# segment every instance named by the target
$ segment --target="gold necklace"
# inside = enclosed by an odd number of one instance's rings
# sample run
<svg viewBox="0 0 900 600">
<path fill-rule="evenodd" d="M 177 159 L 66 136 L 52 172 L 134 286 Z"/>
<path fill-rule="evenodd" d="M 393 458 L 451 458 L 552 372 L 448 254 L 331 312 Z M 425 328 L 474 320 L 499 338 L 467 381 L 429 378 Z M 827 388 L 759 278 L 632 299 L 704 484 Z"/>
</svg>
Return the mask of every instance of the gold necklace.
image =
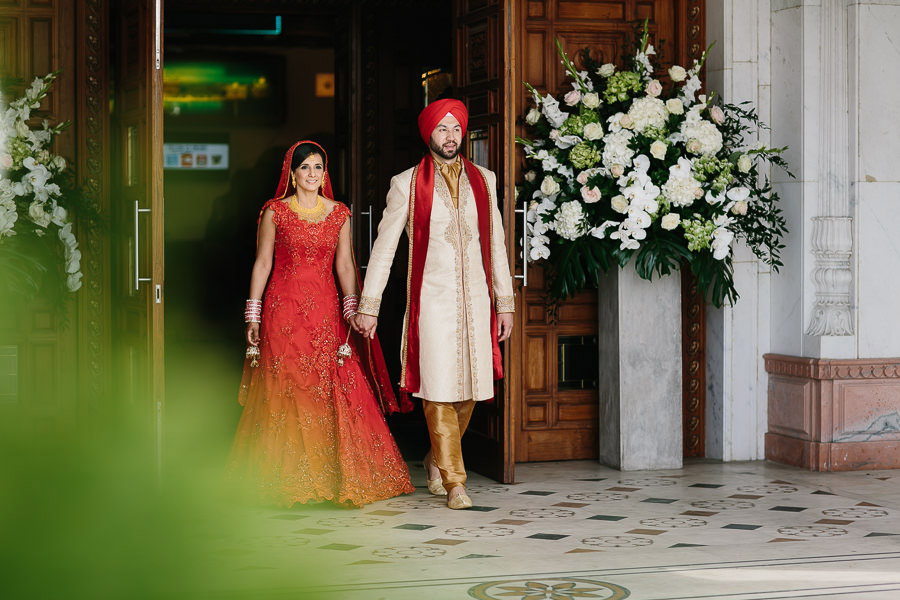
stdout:
<svg viewBox="0 0 900 600">
<path fill-rule="evenodd" d="M 295 194 L 291 198 L 289 205 L 292 210 L 302 219 L 309 221 L 320 221 L 326 214 L 326 208 L 322 200 L 321 195 L 317 197 L 318 200 L 316 205 L 311 208 L 306 208 L 300 205 Z"/>
</svg>

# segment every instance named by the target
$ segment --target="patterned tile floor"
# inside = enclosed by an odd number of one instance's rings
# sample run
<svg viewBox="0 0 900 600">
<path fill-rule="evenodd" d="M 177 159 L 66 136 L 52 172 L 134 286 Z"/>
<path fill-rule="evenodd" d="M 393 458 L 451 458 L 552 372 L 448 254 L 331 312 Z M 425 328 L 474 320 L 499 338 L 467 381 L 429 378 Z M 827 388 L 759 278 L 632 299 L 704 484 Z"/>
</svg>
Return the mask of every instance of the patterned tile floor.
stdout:
<svg viewBox="0 0 900 600">
<path fill-rule="evenodd" d="M 667 600 L 697 598 L 747 599 L 826 598 L 900 599 L 900 473 L 889 471 L 819 474 L 767 463 L 693 463 L 680 470 L 621 473 L 588 461 L 517 465 L 517 485 L 501 485 L 472 474 L 469 489 L 475 505 L 470 511 L 452 511 L 425 490 L 420 462 L 411 464 L 419 490 L 415 494 L 351 510 L 319 505 L 288 510 L 253 510 L 244 515 L 251 525 L 250 534 L 214 542 L 212 551 L 231 567 L 219 583 L 224 595 L 254 589 L 259 598 L 386 599 L 614 599 Z"/>
</svg>

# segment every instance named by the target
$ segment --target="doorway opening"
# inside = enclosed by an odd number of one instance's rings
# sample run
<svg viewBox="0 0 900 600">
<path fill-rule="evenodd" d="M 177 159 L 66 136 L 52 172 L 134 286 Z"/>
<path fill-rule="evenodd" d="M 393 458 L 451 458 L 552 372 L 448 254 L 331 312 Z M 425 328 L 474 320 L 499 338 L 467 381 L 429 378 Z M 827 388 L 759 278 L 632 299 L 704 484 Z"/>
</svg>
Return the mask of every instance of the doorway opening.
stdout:
<svg viewBox="0 0 900 600">
<path fill-rule="evenodd" d="M 356 3 L 322 4 L 312 8 L 260 8 L 251 0 L 230 3 L 227 9 L 214 2 L 165 3 L 164 134 L 166 341 L 167 455 L 171 458 L 185 452 L 206 458 L 211 466 L 221 465 L 230 445 L 241 409 L 237 402 L 245 343 L 241 316 L 255 253 L 256 224 L 260 208 L 272 195 L 279 179 L 284 151 L 297 140 L 312 139 L 326 148 L 335 196 L 352 209 L 358 263 L 363 268 L 381 215 L 391 176 L 413 165 L 422 155 L 415 119 L 424 104 L 425 74 L 432 91 L 452 67 L 450 8 L 444 3 L 412 3 L 403 11 L 367 11 Z M 400 333 L 405 302 L 406 250 L 400 246 L 382 309 L 378 330 L 393 382 L 399 380 Z M 421 408 L 410 414 L 393 416 L 387 420 L 406 458 L 416 460 L 428 449 Z M 375 150 L 353 143 L 364 139 L 378 141 Z"/>
</svg>

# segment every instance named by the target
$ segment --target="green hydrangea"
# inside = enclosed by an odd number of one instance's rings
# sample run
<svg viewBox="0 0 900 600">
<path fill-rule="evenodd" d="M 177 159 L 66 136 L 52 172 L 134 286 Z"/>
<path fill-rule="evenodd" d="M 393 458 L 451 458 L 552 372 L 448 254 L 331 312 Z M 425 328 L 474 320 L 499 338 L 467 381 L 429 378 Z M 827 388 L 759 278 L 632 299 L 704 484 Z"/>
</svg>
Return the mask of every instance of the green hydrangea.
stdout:
<svg viewBox="0 0 900 600">
<path fill-rule="evenodd" d="M 648 127 L 643 130 L 642 135 L 646 138 L 654 140 L 660 140 L 665 142 L 668 135 L 668 133 L 664 127 Z"/>
<path fill-rule="evenodd" d="M 583 129 L 586 122 L 584 122 L 581 116 L 570 115 L 563 124 L 560 129 L 560 133 L 563 135 L 574 135 L 581 136 L 583 133 Z"/>
<path fill-rule="evenodd" d="M 7 151 L 10 155 L 13 163 L 12 168 L 17 169 L 21 168 L 23 160 L 32 154 L 32 149 L 30 145 L 21 138 L 16 137 L 8 140 L 8 144 Z"/>
<path fill-rule="evenodd" d="M 695 251 L 709 248 L 713 232 L 716 228 L 715 224 L 711 221 L 707 221 L 696 219 L 688 219 L 680 222 L 681 227 L 685 230 L 685 238 L 688 242 L 688 250 Z"/>
<path fill-rule="evenodd" d="M 594 122 L 601 122 L 601 118 L 599 114 L 594 110 L 586 107 L 582 104 L 580 107 L 579 115 L 583 125 Z"/>
<path fill-rule="evenodd" d="M 697 180 L 701 182 L 709 182 L 714 193 L 719 194 L 733 181 L 733 177 L 732 173 L 734 166 L 729 160 L 716 158 L 715 156 L 701 156 L 694 161 L 694 175 Z"/>
<path fill-rule="evenodd" d="M 640 92 L 642 89 L 642 82 L 640 77 L 637 73 L 629 71 L 618 71 L 608 79 L 607 87 L 603 94 L 604 98 L 607 103 L 623 102 L 628 100 L 631 93 Z"/>
<path fill-rule="evenodd" d="M 593 148 L 591 144 L 586 142 L 581 142 L 572 148 L 569 155 L 569 160 L 573 166 L 580 170 L 583 170 L 594 166 L 602 159 L 602 153 L 598 150 Z"/>
</svg>

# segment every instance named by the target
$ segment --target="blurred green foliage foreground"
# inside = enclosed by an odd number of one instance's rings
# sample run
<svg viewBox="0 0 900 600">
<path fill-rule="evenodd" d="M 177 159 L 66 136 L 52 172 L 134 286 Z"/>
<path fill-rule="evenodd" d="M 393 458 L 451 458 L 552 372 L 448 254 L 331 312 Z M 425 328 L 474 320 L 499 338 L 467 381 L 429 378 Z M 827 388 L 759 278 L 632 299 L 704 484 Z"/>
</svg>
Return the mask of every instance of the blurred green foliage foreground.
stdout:
<svg viewBox="0 0 900 600">
<path fill-rule="evenodd" d="M 5 600 L 19 599 L 196 598 L 319 598 L 308 586 L 326 584 L 336 579 L 325 557 L 316 556 L 313 550 L 291 543 L 291 521 L 273 519 L 273 515 L 290 512 L 227 503 L 220 487 L 223 459 L 214 467 L 186 455 L 168 461 L 161 480 L 157 474 L 153 444 L 141 433 L 146 427 L 130 427 L 118 419 L 66 435 L 36 435 L 21 423 L 0 422 L 0 596 Z"/>
</svg>

